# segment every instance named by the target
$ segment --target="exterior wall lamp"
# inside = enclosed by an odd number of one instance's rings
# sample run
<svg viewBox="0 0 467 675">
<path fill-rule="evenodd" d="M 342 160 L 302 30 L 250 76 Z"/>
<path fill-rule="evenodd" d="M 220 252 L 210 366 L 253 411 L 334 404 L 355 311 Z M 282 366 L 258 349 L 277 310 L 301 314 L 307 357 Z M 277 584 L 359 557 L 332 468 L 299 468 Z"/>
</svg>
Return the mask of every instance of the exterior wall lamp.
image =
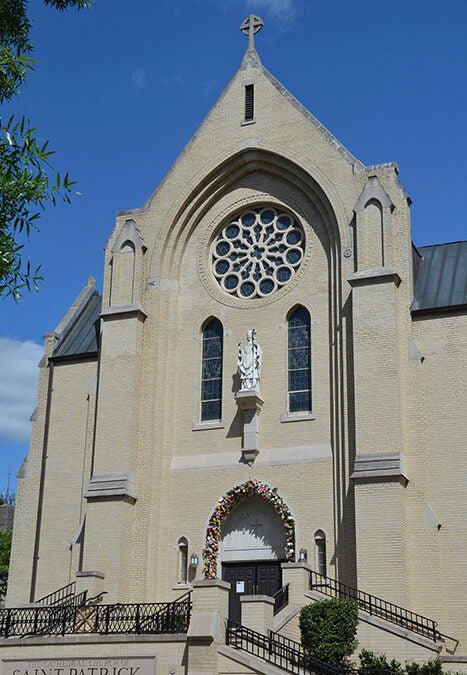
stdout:
<svg viewBox="0 0 467 675">
<path fill-rule="evenodd" d="M 298 560 L 300 562 L 306 562 L 307 560 L 307 549 L 303 548 L 302 547 L 299 551 L 299 555 Z"/>
<path fill-rule="evenodd" d="M 192 553 L 191 555 L 190 562 L 190 566 L 193 568 L 197 568 L 197 567 L 199 563 L 199 558 L 197 554 L 196 553 Z"/>
</svg>

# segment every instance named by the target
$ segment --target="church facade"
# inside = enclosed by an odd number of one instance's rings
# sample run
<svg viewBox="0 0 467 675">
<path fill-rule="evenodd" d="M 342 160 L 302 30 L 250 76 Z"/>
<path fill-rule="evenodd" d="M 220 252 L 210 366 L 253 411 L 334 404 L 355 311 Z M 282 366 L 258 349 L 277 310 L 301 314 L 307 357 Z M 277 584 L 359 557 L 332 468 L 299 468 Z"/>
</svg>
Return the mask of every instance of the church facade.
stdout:
<svg viewBox="0 0 467 675">
<path fill-rule="evenodd" d="M 397 657 L 424 660 L 440 654 L 448 667 L 467 668 L 465 474 L 467 329 L 466 296 L 467 241 L 415 249 L 410 233 L 410 203 L 395 163 L 364 166 L 265 69 L 253 45 L 256 17 L 241 66 L 166 177 L 141 208 L 120 212 L 106 246 L 102 295 L 91 277 L 59 326 L 46 337 L 30 451 L 19 475 L 8 608 L 45 601 L 55 590 L 73 585 L 73 597 L 85 592 L 110 607 L 174 601 L 192 591 L 193 609 L 183 637 L 116 643 L 86 631 L 72 637 L 2 638 L 0 648 L 6 675 L 8 659 L 146 656 L 157 654 L 160 672 L 262 672 L 259 665 L 234 660 L 223 637 L 224 619 L 298 641 L 298 611 L 303 604 L 334 595 L 358 598 L 360 614 L 359 645 Z M 288 600 L 276 601 L 287 587 Z"/>
</svg>

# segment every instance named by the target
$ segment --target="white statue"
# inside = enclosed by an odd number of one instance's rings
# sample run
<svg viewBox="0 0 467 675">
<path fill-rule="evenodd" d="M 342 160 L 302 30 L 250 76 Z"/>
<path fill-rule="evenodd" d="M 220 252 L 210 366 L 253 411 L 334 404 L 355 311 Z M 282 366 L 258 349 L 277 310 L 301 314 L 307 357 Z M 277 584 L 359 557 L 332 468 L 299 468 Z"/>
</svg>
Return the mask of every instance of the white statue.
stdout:
<svg viewBox="0 0 467 675">
<path fill-rule="evenodd" d="M 238 372 L 241 382 L 241 391 L 250 390 L 259 390 L 259 384 L 262 361 L 262 349 L 256 341 L 256 329 L 247 330 L 247 343 L 244 348 L 240 342 L 238 345 Z"/>
</svg>

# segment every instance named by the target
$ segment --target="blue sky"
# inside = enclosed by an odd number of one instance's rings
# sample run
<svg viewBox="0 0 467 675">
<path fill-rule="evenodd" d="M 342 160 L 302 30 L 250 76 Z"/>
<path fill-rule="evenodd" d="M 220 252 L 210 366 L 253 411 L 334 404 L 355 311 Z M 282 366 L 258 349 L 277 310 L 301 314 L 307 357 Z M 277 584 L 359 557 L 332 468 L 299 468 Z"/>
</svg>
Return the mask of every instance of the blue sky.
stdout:
<svg viewBox="0 0 467 675">
<path fill-rule="evenodd" d="M 33 235 L 28 249 L 34 263 L 42 264 L 45 281 L 39 294 L 32 293 L 16 305 L 10 300 L 0 303 L 0 491 L 5 485 L 9 465 L 15 474 L 28 447 L 29 417 L 34 407 L 37 368 L 44 332 L 54 329 L 90 274 L 95 276 L 101 288 L 104 244 L 113 226 L 116 211 L 141 206 L 175 160 L 240 63 L 246 41 L 238 27 L 250 10 L 261 14 L 266 25 L 257 38 L 257 47 L 264 65 L 359 159 L 367 164 L 397 160 L 402 181 L 412 198 L 413 241 L 418 245 L 466 239 L 467 185 L 466 141 L 467 135 L 467 2 L 463 0 L 395 0 L 385 4 L 367 0 L 157 0 L 95 0 L 90 11 L 61 13 L 30 1 L 37 68 L 24 87 L 20 98 L 0 114 L 27 113 L 56 151 L 55 165 L 75 178 L 82 196 L 43 214 L 39 233 Z"/>
</svg>

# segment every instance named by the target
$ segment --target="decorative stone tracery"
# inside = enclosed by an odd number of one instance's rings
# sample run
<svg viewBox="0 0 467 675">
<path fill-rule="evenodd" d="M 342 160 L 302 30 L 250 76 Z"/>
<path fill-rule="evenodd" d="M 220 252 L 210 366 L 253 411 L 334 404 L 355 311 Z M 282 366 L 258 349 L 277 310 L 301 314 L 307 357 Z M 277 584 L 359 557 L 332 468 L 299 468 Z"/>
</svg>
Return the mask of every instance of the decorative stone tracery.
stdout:
<svg viewBox="0 0 467 675">
<path fill-rule="evenodd" d="M 285 552 L 287 561 L 293 562 L 295 558 L 295 525 L 294 520 L 287 505 L 277 492 L 277 488 L 268 485 L 257 479 L 251 479 L 246 482 L 231 489 L 220 499 L 209 520 L 205 546 L 203 550 L 204 566 L 204 578 L 213 579 L 217 577 L 217 564 L 223 525 L 227 517 L 238 503 L 255 495 L 259 496 L 272 504 L 280 517 L 286 533 L 286 539 Z"/>
<path fill-rule="evenodd" d="M 233 219 L 229 219 L 213 242 L 211 249 L 213 275 L 220 286 L 226 293 L 241 298 L 262 298 L 270 295 L 282 287 L 293 278 L 304 257 L 305 237 L 302 226 L 292 214 L 284 210 L 268 206 L 262 209 L 252 208 L 242 213 Z"/>
</svg>

